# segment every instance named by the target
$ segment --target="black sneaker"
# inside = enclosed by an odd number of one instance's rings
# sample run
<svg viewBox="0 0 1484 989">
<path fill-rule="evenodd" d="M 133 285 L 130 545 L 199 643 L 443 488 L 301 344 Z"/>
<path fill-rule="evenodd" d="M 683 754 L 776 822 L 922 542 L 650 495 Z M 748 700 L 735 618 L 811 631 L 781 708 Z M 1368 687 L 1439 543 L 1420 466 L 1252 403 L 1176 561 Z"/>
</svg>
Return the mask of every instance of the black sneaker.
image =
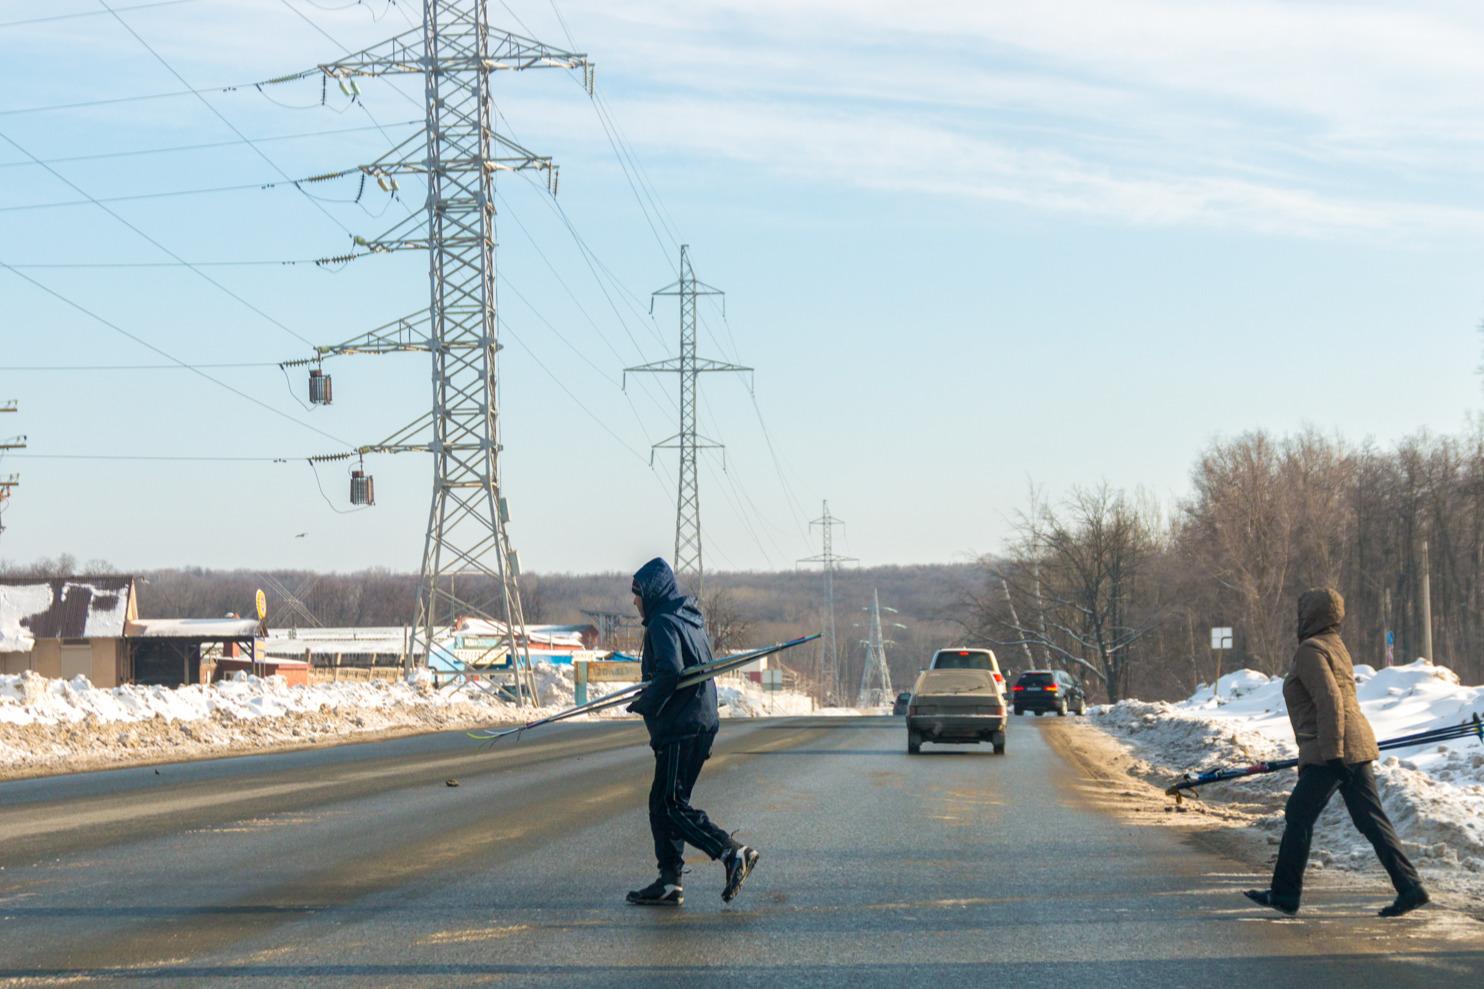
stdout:
<svg viewBox="0 0 1484 989">
<path fill-rule="evenodd" d="M 722 895 L 723 902 L 731 902 L 736 896 L 760 857 L 756 850 L 747 846 L 739 846 L 729 851 L 722 860 L 726 870 L 726 880 Z"/>
<path fill-rule="evenodd" d="M 1430 898 L 1425 889 L 1419 885 L 1397 895 L 1393 903 L 1379 911 L 1378 915 L 1382 917 L 1394 917 L 1406 914 L 1430 902 Z"/>
<path fill-rule="evenodd" d="M 1274 897 L 1272 891 L 1268 890 L 1247 890 L 1243 892 L 1247 898 L 1257 904 L 1274 909 L 1288 916 L 1295 916 L 1299 909 L 1298 904 L 1279 900 Z"/>
<path fill-rule="evenodd" d="M 683 904 L 684 900 L 683 886 L 676 882 L 671 882 L 662 877 L 642 889 L 631 891 L 625 896 L 628 904 L 650 906 L 670 906 L 677 907 Z"/>
</svg>

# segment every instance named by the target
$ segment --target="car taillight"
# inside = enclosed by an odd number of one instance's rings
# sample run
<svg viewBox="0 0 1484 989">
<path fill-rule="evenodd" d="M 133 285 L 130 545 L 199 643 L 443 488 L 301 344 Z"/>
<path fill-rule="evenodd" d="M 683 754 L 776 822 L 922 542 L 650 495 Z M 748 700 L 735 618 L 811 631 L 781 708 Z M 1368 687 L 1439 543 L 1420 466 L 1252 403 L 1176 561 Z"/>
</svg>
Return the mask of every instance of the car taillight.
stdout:
<svg viewBox="0 0 1484 989">
<path fill-rule="evenodd" d="M 992 675 L 994 680 L 998 683 L 1003 683 L 1004 681 L 1002 675 L 998 672 L 993 672 Z"/>
<path fill-rule="evenodd" d="M 1012 690 L 1017 692 L 1026 690 L 1023 685 L 1016 684 L 1018 685 L 1013 686 Z"/>
<path fill-rule="evenodd" d="M 1049 692 L 1053 692 L 1058 689 L 1056 685 L 1052 684 L 1053 685 L 1047 685 L 1044 689 Z"/>
</svg>

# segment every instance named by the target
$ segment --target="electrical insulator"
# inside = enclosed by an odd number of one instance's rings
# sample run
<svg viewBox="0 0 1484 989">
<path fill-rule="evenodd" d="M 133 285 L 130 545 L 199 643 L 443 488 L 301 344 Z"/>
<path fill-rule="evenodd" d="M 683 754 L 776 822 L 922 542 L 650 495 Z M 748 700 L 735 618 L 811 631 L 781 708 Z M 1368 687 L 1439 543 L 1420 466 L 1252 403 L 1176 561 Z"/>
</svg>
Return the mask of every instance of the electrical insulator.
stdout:
<svg viewBox="0 0 1484 989">
<path fill-rule="evenodd" d="M 353 506 L 374 506 L 374 478 L 359 468 L 351 471 L 350 482 L 350 501 Z"/>
<path fill-rule="evenodd" d="M 319 369 L 314 369 L 309 372 L 309 396 L 311 404 L 322 405 L 332 404 L 332 377 Z"/>
</svg>

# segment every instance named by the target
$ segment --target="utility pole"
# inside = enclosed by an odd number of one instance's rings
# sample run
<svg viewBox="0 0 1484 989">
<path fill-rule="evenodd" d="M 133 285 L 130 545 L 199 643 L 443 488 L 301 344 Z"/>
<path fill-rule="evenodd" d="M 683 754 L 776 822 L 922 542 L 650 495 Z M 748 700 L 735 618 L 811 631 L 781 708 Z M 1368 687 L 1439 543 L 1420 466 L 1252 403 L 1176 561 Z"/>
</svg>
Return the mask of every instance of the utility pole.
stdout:
<svg viewBox="0 0 1484 989">
<path fill-rule="evenodd" d="M 866 655 L 856 703 L 858 707 L 880 706 L 891 703 L 893 690 L 884 648 L 889 641 L 883 637 L 879 591 L 873 588 L 873 598 L 868 638 L 866 642 Z"/>
<path fill-rule="evenodd" d="M 833 553 L 833 527 L 844 524 L 842 520 L 831 515 L 827 500 L 823 500 L 823 516 L 810 522 L 810 527 L 819 526 L 822 534 L 822 552 L 818 555 L 799 560 L 800 563 L 821 563 L 825 579 L 826 611 L 817 675 L 820 691 L 826 701 L 837 702 L 843 693 L 839 669 L 835 619 L 834 572 L 839 564 L 859 561 L 855 558 L 838 556 Z"/>
<path fill-rule="evenodd" d="M 1423 657 L 1431 663 L 1433 659 L 1432 622 L 1430 592 L 1430 566 L 1428 541 L 1424 539 L 1421 546 L 1421 593 L 1422 645 Z"/>
<path fill-rule="evenodd" d="M 423 0 L 423 24 L 378 45 L 274 82 L 317 77 L 334 82 L 353 100 L 359 98 L 358 78 L 421 74 L 426 98 L 424 130 L 360 170 L 387 191 L 396 192 L 398 176 L 426 176 L 426 207 L 375 238 L 354 238 L 363 252 L 426 251 L 429 258 L 429 308 L 393 321 L 340 344 L 317 348 L 312 363 L 311 400 L 327 405 L 331 394 L 319 363 L 328 356 L 419 351 L 431 353 L 432 410 L 379 443 L 358 448 L 356 454 L 429 452 L 434 458 L 433 484 L 408 665 L 416 654 L 430 659 L 434 640 L 462 616 L 488 619 L 499 631 L 506 659 L 513 669 L 517 702 L 535 696 L 518 581 L 520 563 L 508 536 L 508 509 L 499 474 L 500 434 L 497 367 L 498 339 L 494 176 L 501 171 L 545 170 L 550 192 L 556 192 L 556 169 L 552 162 L 495 133 L 491 80 L 495 72 L 543 68 L 582 69 L 587 90 L 592 91 L 592 62 L 585 56 L 490 27 L 485 0 Z M 347 459 L 352 454 L 335 454 L 313 460 Z M 485 654 L 495 660 L 502 648 L 490 647 Z"/>
<path fill-rule="evenodd" d="M 674 568 L 677 575 L 690 581 L 690 588 L 699 599 L 703 590 L 703 556 L 697 455 L 700 449 L 721 449 L 722 445 L 699 435 L 697 427 L 698 376 L 706 372 L 752 372 L 752 368 L 697 357 L 697 298 L 704 295 L 723 296 L 724 292 L 696 279 L 688 254 L 688 245 L 680 245 L 679 280 L 651 294 L 651 314 L 655 296 L 676 296 L 679 301 L 680 340 L 678 357 L 628 368 L 624 372 L 624 387 L 628 373 L 676 373 L 679 380 L 679 433 L 653 445 L 651 456 L 656 449 L 679 449 L 679 459 Z"/>
<path fill-rule="evenodd" d="M 3 516 L 3 509 L 12 495 L 13 491 L 20 483 L 19 474 L 11 474 L 0 478 L 0 516 Z M 26 435 L 19 435 L 0 441 L 0 458 L 3 458 L 4 452 L 12 450 L 25 449 L 27 445 Z M 0 413 L 15 413 L 19 411 L 18 400 L 11 400 L 0 404 Z M 3 519 L 0 519 L 0 532 L 4 531 Z"/>
</svg>

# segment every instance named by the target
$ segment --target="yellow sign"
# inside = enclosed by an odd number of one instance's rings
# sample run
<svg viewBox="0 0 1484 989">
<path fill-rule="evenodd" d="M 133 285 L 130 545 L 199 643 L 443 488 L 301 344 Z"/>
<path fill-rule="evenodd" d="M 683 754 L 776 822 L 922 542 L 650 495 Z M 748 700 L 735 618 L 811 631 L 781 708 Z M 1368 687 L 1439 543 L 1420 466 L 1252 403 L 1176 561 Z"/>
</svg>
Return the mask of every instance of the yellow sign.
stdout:
<svg viewBox="0 0 1484 989">
<path fill-rule="evenodd" d="M 615 661 L 592 661 L 587 663 L 587 675 L 590 682 L 615 682 L 638 683 L 642 677 L 640 670 L 641 664 L 637 662 Z"/>
<path fill-rule="evenodd" d="M 266 620 L 267 614 L 267 602 L 265 593 L 262 589 L 258 589 L 255 596 L 256 611 L 259 621 Z"/>
</svg>

